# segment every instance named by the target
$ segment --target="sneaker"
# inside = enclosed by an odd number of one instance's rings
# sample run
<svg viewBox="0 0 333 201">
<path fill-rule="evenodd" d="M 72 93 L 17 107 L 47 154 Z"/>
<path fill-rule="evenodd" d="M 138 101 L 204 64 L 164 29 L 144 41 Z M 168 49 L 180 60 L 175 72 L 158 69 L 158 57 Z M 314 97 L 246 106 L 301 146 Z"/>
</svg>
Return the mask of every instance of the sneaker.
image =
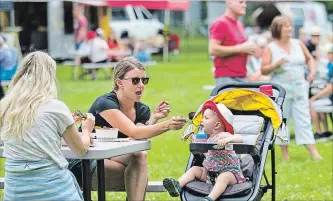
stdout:
<svg viewBox="0 0 333 201">
<path fill-rule="evenodd" d="M 326 137 L 328 136 L 323 134 L 325 133 L 318 134 L 320 133 L 315 133 L 314 137 L 316 142 L 324 142 L 330 140 Z"/>
<path fill-rule="evenodd" d="M 333 140 L 333 133 L 329 131 L 325 131 L 327 132 L 321 133 L 327 138 Z"/>
<path fill-rule="evenodd" d="M 167 178 L 163 180 L 163 184 L 164 188 L 168 191 L 171 197 L 178 197 L 180 194 L 180 189 L 179 182 L 176 180 L 172 178 Z"/>
</svg>

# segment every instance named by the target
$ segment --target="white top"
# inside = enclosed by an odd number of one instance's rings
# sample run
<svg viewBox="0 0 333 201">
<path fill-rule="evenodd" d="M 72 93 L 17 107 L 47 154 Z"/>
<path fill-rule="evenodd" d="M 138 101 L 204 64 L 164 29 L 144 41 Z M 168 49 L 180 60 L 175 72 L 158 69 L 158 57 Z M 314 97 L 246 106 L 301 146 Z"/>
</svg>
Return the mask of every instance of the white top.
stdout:
<svg viewBox="0 0 333 201">
<path fill-rule="evenodd" d="M 101 38 L 99 37 L 97 37 L 90 41 L 89 40 L 90 44 L 90 58 L 93 63 L 102 61 L 108 59 L 108 52 L 109 48 L 107 42 Z"/>
<path fill-rule="evenodd" d="M 88 151 L 84 156 L 80 157 L 75 154 L 68 146 L 63 146 L 62 148 L 62 152 L 67 159 L 94 159 L 98 160 L 103 159 L 110 158 L 136 152 L 148 150 L 151 148 L 151 142 L 147 140 L 132 140 L 126 142 L 122 141 L 118 142 L 119 141 L 109 142 L 95 142 L 96 145 L 93 147 L 89 147 Z M 1 155 L 1 147 L 0 149 L 0 157 Z"/>
<path fill-rule="evenodd" d="M 61 168 L 67 168 L 68 163 L 61 151 L 61 139 L 64 132 L 68 126 L 74 124 L 74 120 L 68 107 L 62 102 L 58 100 L 52 100 L 39 106 L 37 109 L 36 115 L 32 125 L 26 132 L 22 139 L 9 137 L 4 136 L 3 129 L 1 127 L 1 138 L 4 144 L 4 151 L 3 156 L 14 160 L 20 160 L 37 161 L 43 159 L 51 159 Z"/>
<path fill-rule="evenodd" d="M 259 59 L 254 56 L 250 56 L 250 57 L 247 63 L 247 76 L 250 76 L 255 73 L 259 70 L 261 69 L 262 62 L 262 58 L 259 58 Z"/>
<path fill-rule="evenodd" d="M 286 89 L 286 97 L 289 98 L 301 95 L 301 92 L 308 90 L 308 85 L 305 79 L 305 74 L 306 60 L 305 56 L 301 47 L 300 41 L 295 39 L 291 39 L 290 55 L 283 49 L 278 46 L 275 42 L 270 43 L 268 46 L 271 51 L 272 55 L 272 64 L 283 58 L 287 59 L 288 61 L 271 73 L 271 82 L 279 84 Z"/>
</svg>

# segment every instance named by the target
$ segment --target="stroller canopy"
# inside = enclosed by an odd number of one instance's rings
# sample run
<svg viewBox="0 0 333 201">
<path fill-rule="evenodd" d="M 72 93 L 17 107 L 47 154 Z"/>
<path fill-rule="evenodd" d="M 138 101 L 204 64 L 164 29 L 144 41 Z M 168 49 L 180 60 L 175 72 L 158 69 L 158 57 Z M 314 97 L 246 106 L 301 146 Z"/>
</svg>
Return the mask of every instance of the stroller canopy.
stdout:
<svg viewBox="0 0 333 201">
<path fill-rule="evenodd" d="M 233 89 L 231 90 L 225 91 L 209 99 L 217 103 L 221 103 L 225 105 L 230 109 L 242 111 L 259 111 L 271 120 L 275 135 L 279 128 L 282 124 L 282 112 L 280 108 L 271 98 L 260 92 L 254 90 L 246 89 Z M 203 103 L 197 111 L 193 119 L 193 128 L 192 133 L 196 133 L 200 125 L 200 123 L 203 117 L 201 110 Z"/>
</svg>

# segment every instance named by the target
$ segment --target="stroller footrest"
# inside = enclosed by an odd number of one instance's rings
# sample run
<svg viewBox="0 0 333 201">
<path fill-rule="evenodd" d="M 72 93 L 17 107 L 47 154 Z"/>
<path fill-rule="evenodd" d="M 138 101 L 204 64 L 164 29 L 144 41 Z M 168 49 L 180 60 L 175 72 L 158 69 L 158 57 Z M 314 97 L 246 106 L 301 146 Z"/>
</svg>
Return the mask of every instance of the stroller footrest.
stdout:
<svg viewBox="0 0 333 201">
<path fill-rule="evenodd" d="M 205 153 L 209 151 L 207 150 L 232 150 L 236 152 L 236 154 L 249 154 L 253 156 L 258 155 L 258 151 L 256 147 L 256 146 L 248 144 L 240 143 L 230 143 L 225 145 L 225 147 L 221 148 L 220 146 L 215 143 L 203 143 L 193 142 L 195 143 L 190 143 L 190 150 L 193 154 L 198 153 Z"/>
<path fill-rule="evenodd" d="M 229 185 L 226 189 L 224 193 L 220 196 L 220 198 L 233 196 L 238 195 L 236 196 L 241 196 L 245 195 L 249 192 L 253 185 L 251 181 L 246 181 L 248 182 L 240 183 L 242 184 Z M 206 196 L 210 193 L 214 185 L 199 181 L 194 181 L 192 182 L 191 182 L 185 186 L 185 190 L 189 191 L 190 193 L 199 195 Z"/>
</svg>

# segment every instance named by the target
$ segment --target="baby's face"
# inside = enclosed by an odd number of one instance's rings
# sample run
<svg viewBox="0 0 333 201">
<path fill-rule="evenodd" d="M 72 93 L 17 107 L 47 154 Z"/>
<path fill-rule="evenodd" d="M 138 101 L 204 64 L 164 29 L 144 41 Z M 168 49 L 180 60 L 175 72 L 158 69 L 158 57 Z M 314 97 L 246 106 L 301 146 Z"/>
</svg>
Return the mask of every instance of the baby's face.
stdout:
<svg viewBox="0 0 333 201">
<path fill-rule="evenodd" d="M 205 133 L 209 135 L 213 134 L 215 133 L 217 124 L 219 123 L 221 124 L 218 117 L 214 111 L 210 109 L 206 109 L 204 112 L 202 121 L 201 122 L 202 125 Z"/>
</svg>

